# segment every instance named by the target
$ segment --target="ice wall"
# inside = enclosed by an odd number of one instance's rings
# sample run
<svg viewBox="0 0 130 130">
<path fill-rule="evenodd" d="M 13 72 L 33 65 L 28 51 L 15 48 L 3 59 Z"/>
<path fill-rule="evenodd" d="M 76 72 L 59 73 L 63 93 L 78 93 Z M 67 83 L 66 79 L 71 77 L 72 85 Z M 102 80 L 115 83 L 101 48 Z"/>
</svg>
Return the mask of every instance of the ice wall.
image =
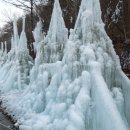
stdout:
<svg viewBox="0 0 130 130">
<path fill-rule="evenodd" d="M 36 56 L 35 63 L 32 68 L 30 67 L 32 63 L 30 58 L 29 58 L 26 41 L 26 36 L 24 32 L 25 25 L 25 21 L 23 18 L 23 30 L 19 40 L 17 37 L 17 28 L 14 26 L 14 35 L 13 40 L 14 46 L 8 54 L 7 61 L 0 70 L 1 75 L 0 78 L 1 89 L 4 94 L 3 98 L 6 99 L 5 105 L 10 113 L 15 116 L 20 126 L 20 130 L 43 130 L 41 129 L 50 130 L 99 130 L 129 130 L 130 116 L 129 112 L 130 108 L 129 100 L 130 94 L 130 82 L 121 69 L 119 59 L 114 50 L 111 41 L 105 32 L 104 25 L 101 19 L 101 13 L 99 0 L 82 0 L 78 17 L 76 23 L 75 28 L 70 30 L 70 35 L 68 40 L 68 34 L 64 22 L 60 5 L 58 0 L 55 0 L 51 21 L 48 33 L 46 37 L 42 37 L 41 25 L 40 21 L 33 33 L 35 40 L 34 46 L 36 50 Z M 18 41 L 18 45 L 17 47 L 16 41 Z"/>
</svg>

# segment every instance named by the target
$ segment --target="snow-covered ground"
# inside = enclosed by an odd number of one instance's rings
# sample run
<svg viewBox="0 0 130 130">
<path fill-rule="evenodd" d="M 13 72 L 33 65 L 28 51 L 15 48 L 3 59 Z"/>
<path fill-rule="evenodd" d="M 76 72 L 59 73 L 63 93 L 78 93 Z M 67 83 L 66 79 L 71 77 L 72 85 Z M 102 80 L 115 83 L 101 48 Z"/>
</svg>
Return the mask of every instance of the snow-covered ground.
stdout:
<svg viewBox="0 0 130 130">
<path fill-rule="evenodd" d="M 40 22 L 38 23 L 36 28 L 33 33 L 35 40 L 34 46 L 36 53 L 36 58 L 34 64 L 28 52 L 26 37 L 24 30 L 25 26 L 25 20 L 23 17 L 23 30 L 19 39 L 16 23 L 14 19 L 14 35 L 12 38 L 12 47 L 10 52 L 8 53 L 2 49 L 0 52 L 1 57 L 4 59 L 0 67 L 0 82 L 1 96 L 5 106 L 7 107 L 7 111 L 13 115 L 18 121 L 16 125 L 20 125 L 20 130 L 129 130 L 130 120 L 130 105 L 129 101 L 130 95 L 130 81 L 123 73 L 120 66 L 119 59 L 114 50 L 111 42 L 104 29 L 104 25 L 101 19 L 101 13 L 99 0 L 82 0 L 79 13 L 75 27 L 76 28 L 70 30 L 70 35 L 68 39 L 68 33 L 62 16 L 62 12 L 60 7 L 59 0 L 55 0 L 49 31 L 46 37 L 42 34 L 42 27 Z"/>
</svg>

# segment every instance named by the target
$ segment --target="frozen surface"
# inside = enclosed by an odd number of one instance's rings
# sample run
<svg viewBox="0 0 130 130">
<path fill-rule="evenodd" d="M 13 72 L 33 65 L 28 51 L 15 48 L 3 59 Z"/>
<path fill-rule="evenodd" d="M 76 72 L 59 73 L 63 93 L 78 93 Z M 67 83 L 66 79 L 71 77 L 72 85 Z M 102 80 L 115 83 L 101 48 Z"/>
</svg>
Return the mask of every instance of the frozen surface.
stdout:
<svg viewBox="0 0 130 130">
<path fill-rule="evenodd" d="M 26 36 L 24 31 L 25 27 L 25 18 L 23 18 L 23 30 L 20 37 L 18 37 L 16 19 L 14 22 L 14 35 L 12 38 L 12 46 L 11 50 L 7 55 L 6 48 L 5 50 L 2 43 L 0 54 L 4 61 L 0 65 L 0 84 L 2 99 L 9 112 L 19 121 L 16 123 L 20 125 L 20 130 L 129 130 L 130 120 L 130 105 L 129 101 L 130 97 L 130 81 L 124 74 L 121 69 L 119 59 L 114 50 L 111 42 L 104 29 L 104 25 L 101 19 L 101 14 L 99 0 L 82 0 L 79 13 L 75 27 L 76 28 L 70 30 L 70 35 L 68 39 L 68 33 L 62 16 L 62 12 L 60 7 L 59 0 L 55 0 L 51 21 L 48 33 L 46 37 L 43 36 L 41 22 L 38 22 L 36 29 L 33 32 L 35 40 L 34 44 L 34 48 L 36 52 L 36 57 L 34 65 L 28 53 Z"/>
</svg>

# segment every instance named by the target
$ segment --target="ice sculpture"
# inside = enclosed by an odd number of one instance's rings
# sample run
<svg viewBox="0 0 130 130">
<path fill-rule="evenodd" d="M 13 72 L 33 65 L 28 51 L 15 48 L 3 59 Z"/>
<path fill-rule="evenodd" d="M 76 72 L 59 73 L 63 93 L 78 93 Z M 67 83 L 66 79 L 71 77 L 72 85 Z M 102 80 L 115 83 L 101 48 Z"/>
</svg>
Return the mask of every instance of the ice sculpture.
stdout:
<svg viewBox="0 0 130 130">
<path fill-rule="evenodd" d="M 12 39 L 12 44 L 10 52 L 9 51 L 8 55 L 7 55 L 7 51 L 5 48 L 4 55 L 6 54 L 7 56 L 7 58 L 6 62 L 5 62 L 3 67 L 0 70 L 1 73 L 0 80 L 1 85 L 0 85 L 3 92 L 6 91 L 17 89 L 18 90 L 22 90 L 29 82 L 29 75 L 32 64 L 32 59 L 29 55 L 29 52 L 27 48 L 27 42 L 25 32 L 24 33 L 25 27 L 25 18 L 23 18 L 23 30 L 21 34 L 20 39 L 17 37 L 19 37 L 17 31 L 17 25 L 15 20 L 14 23 L 14 35 Z M 6 48 L 6 44 L 5 47 Z"/>
<path fill-rule="evenodd" d="M 55 0 L 53 12 L 49 30 L 46 38 L 42 39 L 40 35 L 42 31 L 39 24 L 34 32 L 39 33 L 40 38 L 34 33 L 35 41 L 35 47 L 37 52 L 34 66 L 33 67 L 30 72 L 30 83 L 26 87 L 22 87 L 21 81 L 26 81 L 27 76 L 21 76 L 27 72 L 25 72 L 27 64 L 25 55 L 26 49 L 18 49 L 16 56 L 17 58 L 17 63 L 21 65 L 18 71 L 18 80 L 17 89 L 22 91 L 16 93 L 10 92 L 10 95 L 3 93 L 7 96 L 3 98 L 9 101 L 5 103 L 7 110 L 14 115 L 20 125 L 20 130 L 38 130 L 42 129 L 49 130 L 111 130 L 129 130 L 130 120 L 130 113 L 129 115 L 130 105 L 129 101 L 130 95 L 130 81 L 123 73 L 120 66 L 119 59 L 114 50 L 111 41 L 105 32 L 104 25 L 101 19 L 101 13 L 99 0 L 82 0 L 79 13 L 75 27 L 73 30 L 71 28 L 69 39 L 67 40 L 68 35 L 65 26 L 60 6 L 59 1 Z M 13 81 L 10 78 L 16 67 L 12 62 L 12 61 L 16 63 L 14 59 L 7 63 L 12 64 L 14 69 L 10 69 L 10 71 L 5 73 L 4 77 L 0 77 L 0 84 L 4 84 L 4 89 L 7 89 L 9 85 L 2 82 L 5 75 L 7 80 Z M 22 42 L 26 42 L 24 34 L 20 38 Z M 7 65 L 6 63 L 0 71 L 7 70 Z M 11 91 L 12 87 L 10 87 Z"/>
</svg>

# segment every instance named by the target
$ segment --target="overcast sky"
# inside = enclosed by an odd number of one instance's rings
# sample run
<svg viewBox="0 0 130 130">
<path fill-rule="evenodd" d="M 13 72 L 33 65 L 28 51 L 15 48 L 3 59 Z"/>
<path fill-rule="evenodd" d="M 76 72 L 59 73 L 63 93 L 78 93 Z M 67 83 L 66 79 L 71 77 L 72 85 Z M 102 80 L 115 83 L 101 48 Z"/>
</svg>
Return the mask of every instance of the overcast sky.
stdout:
<svg viewBox="0 0 130 130">
<path fill-rule="evenodd" d="M 11 6 L 11 5 L 0 1 L 0 27 L 2 27 L 6 22 L 7 21 L 11 19 L 13 19 L 14 14 L 16 14 L 18 16 L 22 15 L 22 10 L 19 9 L 13 6 Z"/>
</svg>

